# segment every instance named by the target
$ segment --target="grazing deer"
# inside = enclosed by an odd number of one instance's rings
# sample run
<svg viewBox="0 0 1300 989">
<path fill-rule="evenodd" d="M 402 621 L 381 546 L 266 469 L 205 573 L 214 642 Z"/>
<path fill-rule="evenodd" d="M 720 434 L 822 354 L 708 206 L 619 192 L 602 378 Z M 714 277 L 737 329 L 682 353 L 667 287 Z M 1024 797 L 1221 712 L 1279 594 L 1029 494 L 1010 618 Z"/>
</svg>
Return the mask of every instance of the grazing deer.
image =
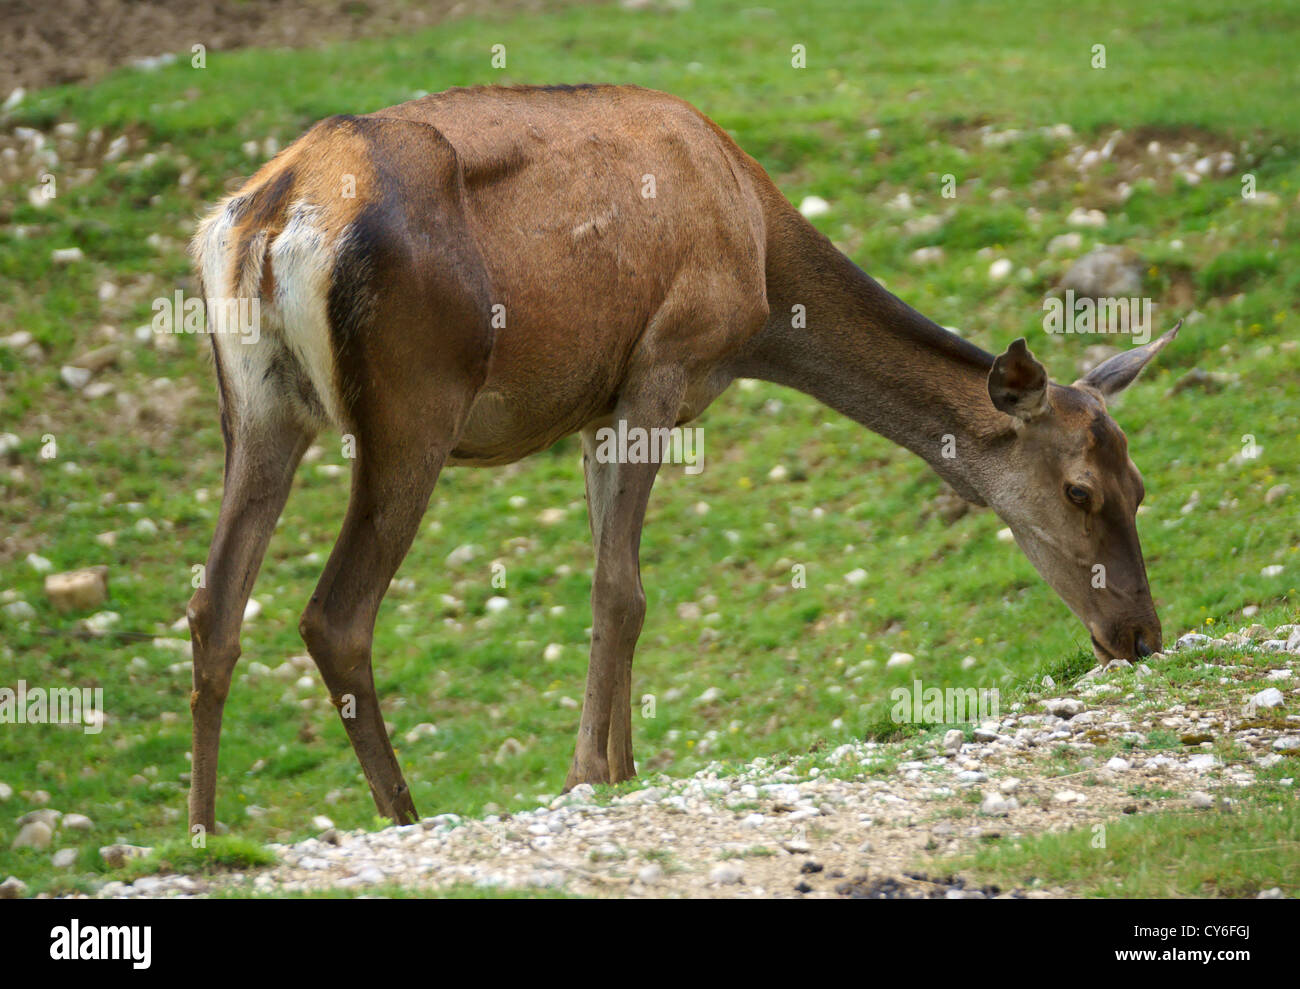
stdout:
<svg viewBox="0 0 1300 989">
<path fill-rule="evenodd" d="M 386 731 L 371 672 L 373 628 L 380 602 L 410 545 L 443 466 L 508 464 L 580 432 L 595 557 L 591 654 L 576 749 L 565 785 L 633 777 L 630 668 L 645 609 L 638 559 L 640 535 L 657 463 L 603 463 L 594 454 L 597 429 L 618 423 L 663 430 L 695 419 L 737 377 L 761 378 L 800 390 L 919 455 L 967 500 L 994 508 L 1040 573 L 1086 625 L 1099 658 L 1146 656 L 1162 643 L 1134 520 L 1143 485 L 1105 401 L 1128 385 L 1177 331 L 1112 358 L 1069 387 L 1053 383 L 1020 339 L 996 358 L 907 307 L 852 263 L 790 205 L 760 166 L 712 122 L 678 98 L 629 86 L 459 88 L 363 116 L 329 117 L 275 157 L 201 222 L 191 245 L 210 323 L 226 453 L 224 493 L 202 586 L 187 607 L 193 646 L 193 754 L 190 825 L 213 829 L 219 729 L 239 646 L 243 611 L 301 456 L 319 430 L 332 425 L 357 439 L 350 498 L 341 532 L 299 626 L 344 724 L 380 813 L 404 824 L 418 817 Z M 231 335 L 224 300 L 259 300 L 260 330 L 254 341 Z"/>
</svg>

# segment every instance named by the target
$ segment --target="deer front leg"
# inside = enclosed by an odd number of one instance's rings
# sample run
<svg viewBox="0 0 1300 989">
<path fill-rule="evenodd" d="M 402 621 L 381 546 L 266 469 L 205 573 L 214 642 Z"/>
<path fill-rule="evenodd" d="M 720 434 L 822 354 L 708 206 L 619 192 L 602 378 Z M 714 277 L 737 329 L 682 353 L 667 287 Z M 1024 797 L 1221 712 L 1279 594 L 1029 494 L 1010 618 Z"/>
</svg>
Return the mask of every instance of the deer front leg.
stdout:
<svg viewBox="0 0 1300 989">
<path fill-rule="evenodd" d="M 599 455 L 598 426 L 583 430 L 584 467 L 596 561 L 592 592 L 593 628 L 587 681 L 575 755 L 565 783 L 565 792 L 580 783 L 618 782 L 636 776 L 631 739 L 631 671 L 635 646 L 645 615 L 645 598 L 639 574 L 639 542 L 648 500 L 660 463 L 606 463 Z M 678 375 L 664 373 L 620 401 L 613 418 L 613 429 L 622 418 L 630 429 L 670 428 L 675 422 L 682 392 Z"/>
</svg>

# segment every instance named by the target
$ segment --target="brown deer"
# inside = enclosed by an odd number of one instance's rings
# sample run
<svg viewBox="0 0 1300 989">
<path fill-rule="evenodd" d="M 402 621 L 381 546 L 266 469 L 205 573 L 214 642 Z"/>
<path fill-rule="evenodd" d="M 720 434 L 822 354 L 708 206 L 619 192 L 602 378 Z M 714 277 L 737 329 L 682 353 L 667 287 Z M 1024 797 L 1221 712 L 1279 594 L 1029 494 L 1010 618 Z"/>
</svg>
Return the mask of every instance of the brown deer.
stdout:
<svg viewBox="0 0 1300 989">
<path fill-rule="evenodd" d="M 761 167 L 712 122 L 679 98 L 630 86 L 457 88 L 367 115 L 329 117 L 275 157 L 203 220 L 191 245 L 210 323 L 226 453 L 224 494 L 202 586 L 187 607 L 193 647 L 191 828 L 213 829 L 219 735 L 248 597 L 301 455 L 320 429 L 334 426 L 357 440 L 350 499 L 341 532 L 299 627 L 344 723 L 380 813 L 404 824 L 418 817 L 386 731 L 372 676 L 371 647 L 377 608 L 411 543 L 443 465 L 506 465 L 580 432 L 594 554 L 592 649 L 576 749 L 565 785 L 634 777 L 630 668 L 645 609 L 637 552 L 657 463 L 604 463 L 594 455 L 596 431 L 619 421 L 651 431 L 692 421 L 739 376 L 795 387 L 919 455 L 966 499 L 994 508 L 1044 578 L 1086 625 L 1099 658 L 1144 656 L 1160 648 L 1161 634 L 1134 522 L 1143 484 L 1106 405 L 1177 332 L 1112 358 L 1069 387 L 1051 382 L 1020 339 L 997 359 L 909 308 L 853 264 L 789 204 Z M 254 299 L 261 305 L 257 339 L 231 333 L 228 302 Z"/>
</svg>

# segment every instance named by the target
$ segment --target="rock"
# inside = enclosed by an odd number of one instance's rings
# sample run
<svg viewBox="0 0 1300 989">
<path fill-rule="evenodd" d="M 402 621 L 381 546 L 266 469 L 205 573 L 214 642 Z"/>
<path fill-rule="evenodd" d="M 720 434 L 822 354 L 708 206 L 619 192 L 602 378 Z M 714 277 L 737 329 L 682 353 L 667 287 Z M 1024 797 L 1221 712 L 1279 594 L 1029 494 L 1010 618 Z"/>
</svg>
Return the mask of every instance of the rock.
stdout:
<svg viewBox="0 0 1300 989">
<path fill-rule="evenodd" d="M 1117 756 L 1107 761 L 1105 765 L 1106 768 L 1116 772 L 1124 772 L 1131 769 L 1131 763 Z"/>
<path fill-rule="evenodd" d="M 52 262 L 56 264 L 69 264 L 84 260 L 84 254 L 79 247 L 72 247 L 70 248 L 53 249 L 50 256 Z"/>
<path fill-rule="evenodd" d="M 1284 696 L 1280 690 L 1274 687 L 1270 687 L 1257 693 L 1250 698 L 1249 706 L 1252 710 L 1263 708 L 1269 709 L 1281 706 L 1285 700 Z"/>
<path fill-rule="evenodd" d="M 330 830 L 334 828 L 334 822 L 328 817 L 324 815 L 317 815 L 312 818 L 312 828 L 318 832 L 322 832 Z"/>
<path fill-rule="evenodd" d="M 643 867 L 638 871 L 637 876 L 638 881 L 645 885 L 654 885 L 662 879 L 663 875 L 663 870 L 658 864 L 651 864 Z"/>
<path fill-rule="evenodd" d="M 985 795 L 980 808 L 981 813 L 987 816 L 1005 817 L 1012 811 L 1019 807 L 1018 801 L 1013 797 L 1005 797 L 999 794 L 989 793 Z"/>
<path fill-rule="evenodd" d="M 463 565 L 478 556 L 481 550 L 477 545 L 471 544 L 464 544 L 452 550 L 444 560 L 449 566 L 456 567 Z"/>
<path fill-rule="evenodd" d="M 1177 639 L 1173 647 L 1174 650 L 1202 648 L 1211 642 L 1211 637 L 1200 633 L 1187 633 Z"/>
<path fill-rule="evenodd" d="M 886 667 L 897 667 L 909 665 L 914 662 L 914 656 L 909 653 L 896 651 L 892 653 L 886 663 Z"/>
<path fill-rule="evenodd" d="M 1300 736 L 1283 736 L 1276 739 L 1272 745 L 1273 749 L 1280 752 L 1295 752 L 1300 751 Z"/>
<path fill-rule="evenodd" d="M 87 610 L 98 606 L 106 601 L 108 592 L 107 566 L 99 566 L 46 576 L 44 583 L 45 594 L 55 608 L 61 612 Z"/>
<path fill-rule="evenodd" d="M 404 734 L 405 741 L 409 743 L 413 743 L 418 741 L 423 738 L 430 737 L 437 733 L 437 725 L 427 722 L 417 723 L 410 731 Z"/>
<path fill-rule="evenodd" d="M 6 604 L 3 609 L 4 613 L 11 619 L 19 622 L 32 620 L 38 615 L 34 607 L 26 601 L 20 599 Z"/>
<path fill-rule="evenodd" d="M 6 783 L 0 783 L 0 802 L 5 802 L 12 798 L 13 792 L 12 786 Z"/>
<path fill-rule="evenodd" d="M 722 885 L 731 885 L 739 883 L 743 880 L 743 872 L 739 865 L 728 862 L 717 863 L 710 871 L 709 876 L 710 882 Z"/>
<path fill-rule="evenodd" d="M 799 212 L 806 218 L 810 219 L 828 214 L 831 209 L 830 204 L 824 199 L 818 196 L 805 196 L 799 206 Z"/>
<path fill-rule="evenodd" d="M 1199 368 L 1193 368 L 1180 377 L 1166 393 L 1167 396 L 1172 396 L 1187 390 L 1194 388 L 1210 393 L 1216 393 L 1226 386 L 1234 383 L 1238 380 L 1236 375 L 1225 372 L 1207 372 Z"/>
<path fill-rule="evenodd" d="M 115 344 L 109 344 L 102 347 L 96 348 L 79 356 L 72 361 L 70 366 L 88 371 L 92 376 L 116 363 L 120 355 L 120 348 Z"/>
<path fill-rule="evenodd" d="M 26 884 L 12 875 L 11 875 L 2 883 L 0 883 L 0 899 L 17 899 L 22 898 L 26 895 L 28 888 Z"/>
<path fill-rule="evenodd" d="M 1001 258 L 996 260 L 990 265 L 989 272 L 989 276 L 990 280 L 997 281 L 1005 279 L 1013 271 L 1013 264 L 1009 259 Z"/>
<path fill-rule="evenodd" d="M 1085 707 L 1082 701 L 1072 698 L 1052 698 L 1041 702 L 1050 714 L 1067 720 L 1084 711 Z"/>
<path fill-rule="evenodd" d="M 22 825 L 18 834 L 11 845 L 11 849 L 28 848 L 43 850 L 50 845 L 53 833 L 51 826 L 43 821 L 38 820 Z"/>
<path fill-rule="evenodd" d="M 88 384 L 93 376 L 92 372 L 86 369 L 69 365 L 65 365 L 60 368 L 60 378 L 66 386 L 77 392 Z"/>
<path fill-rule="evenodd" d="M 78 849 L 72 848 L 63 848 L 55 852 L 52 858 L 52 865 L 56 868 L 72 868 L 76 863 L 79 853 Z"/>
<path fill-rule="evenodd" d="M 1214 803 L 1213 799 L 1209 794 L 1202 791 L 1194 791 L 1188 795 L 1191 806 L 1197 809 L 1208 809 L 1212 808 Z"/>
<path fill-rule="evenodd" d="M 1055 236 L 1048 242 L 1048 254 L 1071 253 L 1080 250 L 1083 245 L 1083 236 L 1076 231 Z"/>
<path fill-rule="evenodd" d="M 957 752 L 965 741 L 965 735 L 963 731 L 959 729 L 950 729 L 945 734 L 943 738 L 942 745 L 944 750 L 949 753 L 953 753 Z"/>
<path fill-rule="evenodd" d="M 524 752 L 526 748 L 524 744 L 512 737 L 507 737 L 502 743 L 497 752 L 495 758 L 495 762 L 499 765 L 504 764 L 507 760 Z"/>
<path fill-rule="evenodd" d="M 1271 505 L 1283 499 L 1290 491 L 1290 484 L 1282 483 L 1270 487 L 1266 493 L 1264 500 L 1266 505 Z"/>
<path fill-rule="evenodd" d="M 1077 298 L 1097 299 L 1110 298 L 1133 298 L 1141 295 L 1143 266 L 1141 258 L 1129 248 L 1103 246 L 1095 248 L 1074 263 L 1062 278 L 1059 287 L 1062 291 L 1072 291 Z"/>
<path fill-rule="evenodd" d="M 138 846 L 127 844 L 115 844 L 107 846 L 103 846 L 99 850 L 101 857 L 110 868 L 120 868 L 129 860 L 148 856 L 153 851 L 152 847 Z"/>
<path fill-rule="evenodd" d="M 51 808 L 43 808 L 26 813 L 17 819 L 17 823 L 20 827 L 35 822 L 44 823 L 52 829 L 57 827 L 62 816 L 61 812 Z"/>
<path fill-rule="evenodd" d="M 972 506 L 953 489 L 945 483 L 931 503 L 932 508 L 940 518 L 949 523 L 955 522 L 969 512 Z"/>
<path fill-rule="evenodd" d="M 1085 209 L 1076 206 L 1067 217 L 1067 225 L 1075 227 L 1084 227 L 1099 228 L 1105 225 L 1107 221 L 1105 214 L 1095 209 Z"/>
<path fill-rule="evenodd" d="M 105 635 L 119 622 L 121 617 L 117 612 L 103 611 L 90 616 L 78 624 L 92 636 L 101 637 Z"/>
</svg>

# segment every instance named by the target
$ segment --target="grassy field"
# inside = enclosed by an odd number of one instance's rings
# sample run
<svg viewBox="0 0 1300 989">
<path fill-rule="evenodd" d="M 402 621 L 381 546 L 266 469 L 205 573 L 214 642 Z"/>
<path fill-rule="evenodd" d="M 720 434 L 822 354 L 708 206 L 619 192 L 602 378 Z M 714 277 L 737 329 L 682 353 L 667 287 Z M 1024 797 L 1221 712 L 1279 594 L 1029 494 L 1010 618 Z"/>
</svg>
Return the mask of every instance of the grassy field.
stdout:
<svg viewBox="0 0 1300 989">
<path fill-rule="evenodd" d="M 199 212 L 312 122 L 330 113 L 370 111 L 445 86 L 495 82 L 627 81 L 683 95 L 732 133 L 794 201 L 821 195 L 832 208 L 815 222 L 855 260 L 916 308 L 992 350 L 1023 334 L 1057 379 L 1072 380 L 1091 337 L 1047 337 L 1040 300 L 1074 259 L 1096 243 L 1129 245 L 1142 255 L 1159 326 L 1192 313 L 1179 338 L 1114 409 L 1149 491 L 1140 522 L 1150 580 L 1168 636 L 1261 607 L 1277 623 L 1300 616 L 1300 351 L 1295 346 L 1300 287 L 1300 62 L 1300 11 L 1279 3 L 1245 2 L 1226 14 L 1216 2 L 938 3 L 920 18 L 912 5 L 806 2 L 633 11 L 613 6 L 508 22 L 461 21 L 428 33 L 312 51 L 208 53 L 207 66 L 119 71 L 97 86 L 40 91 L 10 112 L 2 132 L 75 124 L 58 161 L 7 184 L 0 247 L 0 326 L 32 333 L 44 357 L 0 346 L 0 430 L 20 437 L 0 475 L 0 591 L 37 609 L 22 621 L 0 611 L 0 684 L 102 686 L 109 723 L 97 736 L 72 727 L 0 726 L 0 779 L 15 789 L 0 818 L 0 868 L 41 889 L 82 882 L 105 869 L 95 850 L 118 839 L 149 845 L 185 837 L 189 675 L 180 629 L 193 566 L 204 561 L 220 498 L 222 456 L 206 339 L 136 338 L 156 299 L 189 282 L 184 246 Z M 758 384 L 735 388 L 706 413 L 704 473 L 661 472 L 641 548 L 649 612 L 637 656 L 634 695 L 655 695 L 654 716 L 635 719 L 638 766 L 685 775 L 707 764 L 858 738 L 888 712 L 888 689 L 919 678 L 933 684 L 1011 687 L 1045 664 L 1079 665 L 1088 637 L 985 511 L 946 523 L 932 507 L 940 483 L 917 459 L 800 395 Z M 590 551 L 576 440 L 506 469 L 444 473 L 420 536 L 381 611 L 375 640 L 376 680 L 416 805 L 423 814 L 519 809 L 560 788 L 571 751 L 586 664 Z M 304 837 L 319 812 L 346 828 L 371 823 L 374 806 L 319 678 L 308 687 L 287 660 L 306 655 L 295 628 L 343 517 L 348 472 L 337 435 L 323 435 L 301 473 L 260 577 L 224 725 L 218 819 L 254 842 Z M 59 570 L 106 563 L 117 621 L 101 636 L 47 606 L 33 552 Z M 77 867 L 57 875 L 46 852 L 10 851 L 17 816 L 38 805 L 43 790 L 53 807 L 92 818 Z M 59 366 L 113 339 L 121 346 L 110 394 L 91 399 L 60 384 Z M 1233 375 L 1216 389 L 1170 390 L 1192 368 Z M 1080 172 L 1071 150 L 1103 147 L 1118 130 L 1110 158 Z M 1230 172 L 1197 176 L 1193 162 L 1225 150 L 1235 157 Z M 58 196 L 38 205 L 27 194 L 50 171 Z M 1069 227 L 1077 208 L 1104 211 L 1102 227 Z M 1077 229 L 1082 247 L 1049 255 L 1051 238 Z M 941 246 L 942 264 L 916 264 L 912 251 Z M 55 265 L 51 251 L 77 246 L 83 260 Z M 908 669 L 884 668 L 894 650 L 917 656 Z M 807 565 L 807 588 L 791 588 L 791 566 Z M 1254 436 L 1262 455 L 1242 460 L 1243 436 Z M 791 67 L 791 46 L 806 45 L 807 68 Z M 992 261 L 1010 260 L 1011 276 L 990 279 Z M 956 177 L 956 199 L 940 196 L 942 175 Z M 507 68 L 492 68 L 494 44 L 506 45 Z M 1092 68 L 1093 44 L 1106 45 L 1106 68 Z M 506 589 L 491 584 L 496 561 L 506 565 Z M 1242 198 L 1246 173 L 1260 194 Z"/>
</svg>

